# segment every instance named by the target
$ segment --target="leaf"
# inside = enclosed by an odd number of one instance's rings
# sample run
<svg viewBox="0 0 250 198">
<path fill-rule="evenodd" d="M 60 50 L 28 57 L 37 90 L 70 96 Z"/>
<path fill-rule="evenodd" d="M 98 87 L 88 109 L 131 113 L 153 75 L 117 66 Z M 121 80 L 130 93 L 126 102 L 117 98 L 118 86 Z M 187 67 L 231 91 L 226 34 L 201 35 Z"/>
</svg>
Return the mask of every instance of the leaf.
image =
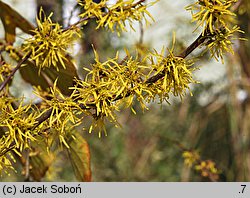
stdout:
<svg viewBox="0 0 250 198">
<path fill-rule="evenodd" d="M 69 137 L 71 138 L 67 141 L 69 146 L 67 149 L 71 162 L 77 180 L 87 182 L 91 181 L 91 177 L 90 158 L 90 152 L 88 144 L 84 138 L 80 135 L 79 134 L 75 134 L 75 138 Z"/>
<path fill-rule="evenodd" d="M 71 59 L 70 56 L 65 56 L 66 60 L 63 60 L 66 67 L 66 69 L 64 68 L 60 62 L 58 62 L 58 65 L 59 71 L 54 67 L 47 68 L 42 71 L 48 78 L 53 82 L 57 79 L 57 86 L 61 92 L 65 95 L 70 95 L 72 92 L 72 90 L 68 88 L 74 86 L 74 80 L 75 78 L 79 78 L 77 73 L 76 68 L 74 64 L 70 59 Z"/>
<path fill-rule="evenodd" d="M 39 154 L 32 156 L 30 156 L 30 168 L 31 166 L 30 174 L 32 178 L 36 181 L 41 181 L 43 179 L 49 168 L 52 164 L 54 160 L 54 155 L 51 153 L 46 152 L 48 151 L 44 151 Z"/>
<path fill-rule="evenodd" d="M 23 79 L 27 82 L 34 86 L 39 86 L 44 90 L 49 87 L 49 83 L 48 82 L 43 74 L 39 75 L 38 76 L 39 69 L 35 66 L 33 62 L 29 61 L 26 61 L 26 65 L 20 68 L 19 71 Z"/>
<path fill-rule="evenodd" d="M 55 157 L 55 154 L 52 153 L 47 151 L 47 144 L 43 137 L 38 137 L 38 141 L 36 142 L 32 142 L 31 145 L 29 155 L 29 174 L 31 178 L 35 181 L 41 181 L 44 177 L 54 161 Z M 26 159 L 25 155 L 24 155 L 20 157 L 20 159 L 24 169 L 26 168 Z"/>
<path fill-rule="evenodd" d="M 59 71 L 56 70 L 56 68 L 52 67 L 41 70 L 40 74 L 39 76 L 39 71 L 38 67 L 36 67 L 35 63 L 31 61 L 28 61 L 26 66 L 20 68 L 20 73 L 22 77 L 24 80 L 32 85 L 36 86 L 40 85 L 43 90 L 44 90 L 50 86 L 53 86 L 53 82 L 57 79 L 57 86 L 61 92 L 65 95 L 69 95 L 73 92 L 68 88 L 73 86 L 74 84 L 74 78 L 78 78 L 76 68 L 72 61 L 71 61 L 69 55 L 64 62 L 66 69 L 64 68 L 60 62 L 58 62 L 59 66 L 58 65 Z"/>
<path fill-rule="evenodd" d="M 43 75 L 38 75 L 38 73 L 39 69 L 35 66 L 34 62 L 30 61 L 31 60 L 26 60 L 25 64 L 21 67 L 20 66 L 19 71 L 23 79 L 27 82 L 34 86 L 39 86 L 44 90 L 46 90 L 49 86 L 48 79 L 46 79 L 47 77 Z M 16 59 L 11 58 L 10 53 L 11 52 L 7 52 L 2 54 L 3 56 L 3 60 L 7 63 L 11 65 L 17 65 L 18 63 Z M 18 58 L 19 56 L 19 61 L 23 58 L 23 54 L 18 52 L 16 52 L 15 54 Z M 11 85 L 12 80 L 7 84 Z M 13 68 L 14 70 L 14 67 Z"/>
<path fill-rule="evenodd" d="M 39 76 L 39 70 L 36 66 L 33 61 L 26 61 L 26 66 L 20 67 L 20 73 L 23 79 L 27 82 L 34 86 L 40 86 L 44 90 L 50 86 L 53 86 L 53 82 L 57 79 L 57 86 L 62 93 L 66 95 L 70 95 L 73 91 L 68 88 L 74 86 L 74 78 L 78 78 L 77 72 L 75 66 L 71 60 L 70 56 L 66 56 L 64 62 L 66 70 L 59 61 L 58 64 L 59 72 L 53 67 L 47 68 L 41 71 Z M 8 5 L 0 1 L 0 17 L 3 23 L 5 31 L 5 38 L 7 42 L 13 43 L 15 40 L 15 31 L 16 27 L 18 27 L 25 32 L 29 34 L 33 34 L 31 30 L 36 28 L 31 24 L 18 13 L 14 10 Z M 22 54 L 18 54 L 19 57 L 22 58 Z"/>
<path fill-rule="evenodd" d="M 35 28 L 32 24 L 23 17 L 17 12 L 14 10 L 8 5 L 0 1 L 0 17 L 2 21 L 5 31 L 5 39 L 7 43 L 14 43 L 15 41 L 16 33 L 15 29 L 18 27 L 19 28 L 24 32 L 28 34 L 32 34 L 32 31 L 30 31 L 35 29 Z"/>
</svg>

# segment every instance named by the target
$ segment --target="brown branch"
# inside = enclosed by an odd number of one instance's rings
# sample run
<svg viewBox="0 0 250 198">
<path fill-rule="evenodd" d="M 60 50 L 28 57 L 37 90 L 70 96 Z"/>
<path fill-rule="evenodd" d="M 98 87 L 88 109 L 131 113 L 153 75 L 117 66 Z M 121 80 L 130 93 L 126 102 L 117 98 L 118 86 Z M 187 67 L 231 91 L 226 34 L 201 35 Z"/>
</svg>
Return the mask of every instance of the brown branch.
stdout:
<svg viewBox="0 0 250 198">
<path fill-rule="evenodd" d="M 14 149 L 15 147 L 16 149 L 16 146 L 12 144 L 11 144 L 9 148 L 5 148 L 2 152 L 1 150 L 0 157 L 1 157 L 7 153 L 8 152 Z"/>
<path fill-rule="evenodd" d="M 51 116 L 53 109 L 54 108 L 51 108 L 49 109 L 45 112 L 39 117 L 36 119 L 36 123 L 37 122 L 35 126 L 34 125 L 32 129 L 35 129 L 37 127 Z"/>
<path fill-rule="evenodd" d="M 68 19 L 67 27 L 68 26 L 70 26 L 70 22 L 73 16 L 73 14 L 76 10 L 78 5 L 77 3 L 72 10 L 71 9 L 70 15 Z"/>
<path fill-rule="evenodd" d="M 194 42 L 181 53 L 178 57 L 184 58 L 186 57 L 192 52 L 205 41 L 206 38 L 201 34 Z M 0 91 L 4 90 L 3 89 L 11 79 L 15 73 L 21 66 L 25 61 L 27 61 L 31 54 L 31 52 L 25 56 L 18 64 L 13 70 L 11 73 L 0 86 Z M 36 120 L 37 123 L 31 128 L 34 129 L 50 117 L 53 111 L 53 108 L 50 108 L 39 117 Z M 163 72 L 149 78 L 145 83 L 148 84 L 152 84 L 156 82 L 160 79 L 165 76 L 165 73 Z M 93 17 L 87 17 L 80 19 L 80 20 L 64 29 L 63 28 L 63 32 L 64 32 L 78 25 L 87 20 L 95 18 L 95 17 L 91 16 Z M 118 96 L 114 99 L 115 101 L 121 99 L 125 97 L 128 97 L 131 93 L 132 92 L 128 92 L 125 96 L 119 95 L 121 96 Z M 132 6 L 134 7 L 144 2 L 146 0 L 141 0 L 136 3 Z M 88 109 L 92 107 L 87 106 L 89 107 L 87 108 L 86 106 L 80 105 L 80 108 L 84 109 Z M 126 58 L 121 62 L 125 62 Z M 93 106 L 94 109 L 96 107 L 93 105 L 89 105 L 92 106 Z M 105 16 L 108 13 L 104 13 Z"/>
<path fill-rule="evenodd" d="M 206 40 L 206 35 L 202 36 L 202 34 L 200 34 L 198 38 L 190 45 L 179 55 L 177 57 L 183 58 L 183 59 L 187 57 L 190 54 Z M 158 74 L 149 78 L 146 82 L 146 84 L 152 84 L 156 82 L 160 79 L 164 77 L 165 76 L 165 72 L 161 72 L 163 73 L 158 73 Z"/>
<path fill-rule="evenodd" d="M 12 71 L 10 74 L 4 81 L 0 86 L 0 91 L 2 91 L 6 86 L 12 78 L 16 72 L 21 66 L 25 61 L 27 61 L 30 56 L 32 52 L 30 52 L 22 59 L 21 60 L 17 65 Z"/>
<path fill-rule="evenodd" d="M 33 130 L 37 127 L 42 123 L 48 119 L 52 114 L 53 110 L 53 108 L 51 108 L 46 111 L 36 119 L 36 124 L 32 127 L 32 131 Z M 93 106 L 94 109 L 96 107 L 92 105 L 91 104 L 87 106 L 85 106 L 82 104 L 81 104 L 78 106 L 82 109 L 86 110 L 92 108 L 89 106 Z"/>
<path fill-rule="evenodd" d="M 87 20 L 95 18 L 94 16 L 90 16 L 92 17 L 87 17 L 83 18 L 78 21 L 74 23 L 62 30 L 62 32 L 64 32 L 70 29 L 75 27 L 83 22 L 87 21 Z"/>
<path fill-rule="evenodd" d="M 138 5 L 143 4 L 141 3 L 145 2 L 145 0 L 139 0 L 139 1 L 131 5 L 133 6 L 130 7 L 134 7 L 133 8 L 137 6 Z"/>
<path fill-rule="evenodd" d="M 198 38 L 189 46 L 177 57 L 185 58 L 190 54 L 198 47 L 206 40 L 206 36 L 204 35 L 203 37 L 202 34 L 200 34 Z"/>
<path fill-rule="evenodd" d="M 69 25 L 67 28 L 63 29 L 62 33 L 63 32 L 64 32 L 74 27 L 75 27 L 83 22 L 84 22 L 88 20 L 96 18 L 95 16 L 87 16 L 89 17 L 82 18 L 78 21 L 73 24 Z M 142 4 L 145 0 L 139 0 L 139 1 L 131 5 L 132 8 L 134 8 L 138 5 Z M 103 13 L 102 16 L 104 16 L 110 13 L 108 11 L 107 13 Z M 126 8 L 127 7 L 123 8 L 126 9 Z"/>
</svg>

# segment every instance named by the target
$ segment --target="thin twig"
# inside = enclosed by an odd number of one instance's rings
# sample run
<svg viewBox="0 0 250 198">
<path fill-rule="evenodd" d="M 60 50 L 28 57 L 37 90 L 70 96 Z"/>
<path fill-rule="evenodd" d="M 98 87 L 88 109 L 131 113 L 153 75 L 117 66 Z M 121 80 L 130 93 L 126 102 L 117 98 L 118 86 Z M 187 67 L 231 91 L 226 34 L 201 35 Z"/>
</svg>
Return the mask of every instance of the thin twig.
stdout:
<svg viewBox="0 0 250 198">
<path fill-rule="evenodd" d="M 185 58 L 191 53 L 198 47 L 206 40 L 206 36 L 203 36 L 201 33 L 198 38 L 189 46 L 177 57 Z"/>
<path fill-rule="evenodd" d="M 32 131 L 33 130 L 45 121 L 52 115 L 53 109 L 54 108 L 51 108 L 46 111 L 36 119 L 36 124 L 32 127 Z M 96 107 L 90 104 L 89 103 L 88 107 L 83 105 L 84 104 L 80 104 L 79 107 L 82 109 L 86 110 L 92 108 L 89 106 L 93 106 L 94 109 Z"/>
<path fill-rule="evenodd" d="M 178 141 L 177 140 L 166 137 L 163 137 L 161 136 L 162 139 L 166 139 L 168 141 L 172 143 L 179 148 L 182 152 L 187 151 L 192 149 L 189 149 L 184 146 Z"/>
<path fill-rule="evenodd" d="M 67 22 L 68 25 L 66 26 L 70 26 L 70 22 L 73 16 L 73 14 L 76 10 L 78 5 L 77 3 L 72 10 L 71 9 L 70 15 L 68 19 L 68 24 Z"/>
<path fill-rule="evenodd" d="M 199 46 L 205 41 L 205 37 L 201 34 L 190 46 L 179 55 L 179 57 L 185 58 L 186 57 Z M 31 52 L 25 56 L 18 64 L 13 70 L 11 73 L 0 86 L 0 91 L 4 90 L 3 89 L 7 84 L 13 76 L 15 73 L 21 66 L 25 61 L 27 61 L 31 54 Z M 50 117 L 53 111 L 53 109 L 51 108 L 45 112 L 39 117 L 36 119 L 37 123 L 36 124 L 32 129 L 34 129 Z M 160 79 L 165 76 L 165 73 L 160 73 L 154 76 L 153 76 L 146 81 L 147 84 L 151 84 L 154 83 Z M 79 21 L 69 26 L 63 30 L 63 32 L 68 30 L 82 23 L 83 22 L 93 18 L 96 18 L 94 17 L 86 17 L 79 20 Z M 130 92 L 123 96 L 118 96 L 113 100 L 118 100 L 124 98 L 124 97 L 128 97 L 131 93 Z M 145 1 L 143 0 L 138 1 L 140 2 L 135 3 L 134 7 L 135 6 Z M 125 59 L 121 62 L 124 62 L 127 58 L 126 56 Z M 143 36 L 143 32 L 141 32 L 142 34 Z M 86 107 L 82 107 L 80 108 L 84 108 Z"/>
<path fill-rule="evenodd" d="M 42 114 L 41 116 L 36 119 L 36 123 L 37 122 L 35 126 L 34 125 L 32 129 L 35 129 L 37 127 L 51 116 L 53 109 L 54 108 L 51 108 L 49 109 Z"/>
<path fill-rule="evenodd" d="M 4 81 L 1 85 L 0 87 L 0 91 L 2 91 L 12 78 L 16 72 L 21 66 L 25 61 L 27 61 L 30 56 L 32 52 L 29 52 L 18 64 L 12 71 L 10 74 Z"/>
<path fill-rule="evenodd" d="M 183 58 L 183 59 L 187 57 L 190 54 L 206 40 L 206 36 L 201 34 L 200 34 L 198 38 L 189 46 L 178 56 L 177 57 Z M 156 82 L 160 79 L 164 77 L 165 76 L 165 72 L 161 72 L 163 73 L 158 73 L 158 74 L 149 78 L 146 82 L 146 84 L 152 84 Z"/>
<path fill-rule="evenodd" d="M 87 21 L 87 20 L 95 18 L 96 17 L 90 16 L 92 17 L 88 17 L 82 18 L 78 21 L 74 23 L 62 30 L 62 32 L 64 32 L 74 27 L 75 27 L 83 22 Z"/>
<path fill-rule="evenodd" d="M 118 64 L 121 65 L 123 65 L 126 61 L 128 58 L 127 54 Z"/>
<path fill-rule="evenodd" d="M 29 154 L 30 156 L 30 148 L 28 147 L 25 149 L 25 181 L 30 181 L 30 159 Z M 28 139 L 28 145 L 29 147 L 30 145 L 30 139 Z"/>
<path fill-rule="evenodd" d="M 143 26 L 143 25 L 142 21 L 139 22 L 140 28 L 140 33 L 139 44 L 143 44 L 144 31 Z"/>
<path fill-rule="evenodd" d="M 11 144 L 9 148 L 4 149 L 4 151 L 1 151 L 0 156 L 1 158 L 3 156 L 8 152 L 14 149 L 15 147 L 16 149 L 16 146 Z"/>
<path fill-rule="evenodd" d="M 137 2 L 132 5 L 132 7 L 136 7 L 138 5 L 143 3 L 144 1 L 145 3 L 145 0 L 141 0 Z"/>
<path fill-rule="evenodd" d="M 96 18 L 95 16 L 88 16 L 84 18 L 82 18 L 78 21 L 68 26 L 67 28 L 63 29 L 62 33 L 63 32 L 64 32 L 82 23 L 83 22 L 87 21 L 88 20 Z M 140 4 L 144 2 L 146 0 L 141 0 L 137 2 L 130 7 L 134 7 L 133 8 Z M 104 16 L 110 13 L 108 11 L 107 13 L 103 13 L 102 16 Z M 126 9 L 125 7 L 124 9 Z"/>
</svg>

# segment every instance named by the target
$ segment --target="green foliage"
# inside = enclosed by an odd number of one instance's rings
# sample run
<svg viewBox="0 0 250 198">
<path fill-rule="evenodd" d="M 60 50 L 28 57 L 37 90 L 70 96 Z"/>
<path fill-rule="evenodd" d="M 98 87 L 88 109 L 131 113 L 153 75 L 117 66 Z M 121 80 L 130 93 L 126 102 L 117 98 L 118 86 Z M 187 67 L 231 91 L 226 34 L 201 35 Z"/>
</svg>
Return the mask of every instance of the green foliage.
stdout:
<svg viewBox="0 0 250 198">
<path fill-rule="evenodd" d="M 127 1 L 119 0 L 115 5 L 108 5 L 106 0 L 102 0 L 99 4 L 89 1 L 78 1 L 85 11 L 79 14 L 79 21 L 63 29 L 59 24 L 51 21 L 51 14 L 47 18 L 41 8 L 37 21 L 37 29 L 30 28 L 31 37 L 25 40 L 21 47 L 15 48 L 7 42 L 13 41 L 13 26 L 8 26 L 10 18 L 6 11 L 2 13 L 1 18 L 5 25 L 6 36 L 5 41 L 1 41 L 1 77 L 2 83 L 0 87 L 1 95 L 0 101 L 1 127 L 0 172 L 8 172 L 8 168 L 14 169 L 12 165 L 17 159 L 22 158 L 26 180 L 41 180 L 51 165 L 51 160 L 57 152 L 64 150 L 68 152 L 77 179 L 83 181 L 91 181 L 89 144 L 79 134 L 78 128 L 85 124 L 86 117 L 91 118 L 92 123 L 88 131 L 97 130 L 100 137 L 104 130 L 106 136 L 106 119 L 118 126 L 117 113 L 126 108 L 130 108 L 135 112 L 133 108 L 137 100 L 142 109 L 148 109 L 149 103 L 157 101 L 161 104 L 165 101 L 169 102 L 170 95 L 183 99 L 192 83 L 198 83 L 193 78 L 193 72 L 196 68 L 195 64 L 197 59 L 187 59 L 188 55 L 198 47 L 202 45 L 211 52 L 211 57 L 222 58 L 225 52 L 233 52 L 231 39 L 235 33 L 241 32 L 237 26 L 231 27 L 228 22 L 235 22 L 231 19 L 236 15 L 230 10 L 235 1 L 207 0 L 199 0 L 187 8 L 193 12 L 199 10 L 193 15 L 193 21 L 197 21 L 202 28 L 202 33 L 192 44 L 179 55 L 174 52 L 175 40 L 174 35 L 172 49 L 163 47 L 161 52 L 146 49 L 143 53 L 139 50 L 134 53 L 126 51 L 126 57 L 121 60 L 118 51 L 114 58 L 109 58 L 105 61 L 100 60 L 98 51 L 94 50 L 95 56 L 95 62 L 91 64 L 84 79 L 79 78 L 68 54 L 68 49 L 73 43 L 75 36 L 80 36 L 78 25 L 85 26 L 90 20 L 95 19 L 97 24 L 96 29 L 106 27 L 120 35 L 121 31 L 126 31 L 126 22 L 133 29 L 133 22 L 145 20 L 148 25 L 148 17 L 153 18 L 146 9 L 153 4 L 148 4 L 141 0 L 137 2 L 133 0 Z M 34 86 L 34 92 L 40 99 L 39 103 L 30 102 L 24 105 L 23 98 L 14 98 L 9 91 L 11 79 L 19 69 L 23 78 Z M 216 181 L 217 170 L 213 162 L 209 160 L 204 161 L 196 159 L 196 168 L 204 176 L 210 175 Z M 18 62 L 14 69 L 10 68 L 6 57 L 2 54 L 3 50 Z M 40 173 L 34 170 L 42 163 L 44 167 Z M 15 11 L 7 7 L 9 11 L 15 15 L 19 18 Z M 5 9 L 7 5 L 0 2 L 1 9 Z M 51 156 L 47 162 L 44 156 Z M 37 75 L 37 80 L 30 79 Z M 29 158 L 33 160 L 30 167 Z M 104 7 L 107 12 L 101 12 Z"/>
</svg>

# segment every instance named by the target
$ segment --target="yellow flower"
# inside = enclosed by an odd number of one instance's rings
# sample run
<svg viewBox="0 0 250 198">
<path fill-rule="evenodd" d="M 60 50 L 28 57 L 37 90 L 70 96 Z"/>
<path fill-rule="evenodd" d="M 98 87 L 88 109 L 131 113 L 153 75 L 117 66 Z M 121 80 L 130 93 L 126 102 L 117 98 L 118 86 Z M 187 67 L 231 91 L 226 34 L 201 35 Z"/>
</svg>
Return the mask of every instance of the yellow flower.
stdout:
<svg viewBox="0 0 250 198">
<path fill-rule="evenodd" d="M 197 162 L 200 158 L 199 154 L 195 151 L 184 151 L 182 155 L 184 159 L 184 164 L 189 167 L 192 167 L 193 165 L 193 164 L 197 163 Z"/>
<path fill-rule="evenodd" d="M 38 26 L 33 32 L 33 36 L 25 41 L 23 50 L 28 54 L 31 52 L 31 58 L 35 61 L 36 65 L 39 69 L 52 66 L 56 67 L 58 70 L 58 61 L 64 68 L 66 67 L 64 63 L 66 53 L 68 48 L 72 42 L 76 34 L 79 35 L 75 26 L 64 31 L 61 26 L 57 23 L 53 23 L 51 19 L 52 14 L 46 17 L 44 12 L 41 8 L 39 15 L 36 20 Z"/>
<path fill-rule="evenodd" d="M 186 94 L 186 90 L 191 88 L 189 88 L 189 87 L 191 83 L 198 83 L 193 79 L 193 75 L 192 73 L 195 68 L 192 68 L 193 64 L 193 60 L 187 60 L 181 57 L 175 56 L 173 53 L 173 49 L 169 50 L 169 56 L 168 54 L 166 58 L 164 55 L 164 51 L 163 50 L 161 54 L 157 53 L 153 53 L 151 58 L 152 62 L 153 71 L 156 71 L 154 75 L 162 74 L 162 78 L 161 78 L 151 86 L 157 90 L 154 90 L 160 94 L 158 94 L 160 98 L 160 99 L 164 99 L 169 96 L 167 95 L 171 92 L 174 96 L 178 96 L 181 98 Z M 156 58 L 156 62 L 154 61 L 154 57 Z"/>
<path fill-rule="evenodd" d="M 11 65 L 10 65 L 6 63 L 0 66 L 0 82 L 3 81 L 4 81 L 4 79 L 8 76 L 9 76 L 12 71 Z"/>
<path fill-rule="evenodd" d="M 153 5 L 153 3 L 147 4 L 143 4 L 144 0 L 142 0 L 135 2 L 135 0 L 126 0 L 128 1 L 118 0 L 115 4 L 111 5 L 108 5 L 107 0 L 103 0 L 99 2 L 101 3 L 96 3 L 91 0 L 85 0 L 83 4 L 80 0 L 79 3 L 84 9 L 84 12 L 80 14 L 80 17 L 96 18 L 97 24 L 98 24 L 97 29 L 101 27 L 107 27 L 112 31 L 116 31 L 119 36 L 121 31 L 126 31 L 126 22 L 129 22 L 128 23 L 133 30 L 133 21 L 140 21 L 144 19 L 147 25 L 148 24 L 149 24 L 147 17 L 151 18 L 153 21 L 153 18 L 149 12 L 148 13 L 147 8 L 152 5 Z M 103 8 L 107 11 L 106 12 L 102 12 Z"/>
<path fill-rule="evenodd" d="M 143 73 L 145 70 L 140 64 L 137 58 L 132 58 L 128 53 L 127 59 L 120 63 L 118 59 L 119 58 L 118 54 L 113 58 L 111 58 L 103 62 L 100 62 L 97 52 L 95 50 L 95 63 L 91 65 L 92 69 L 91 70 L 87 69 L 88 73 L 85 80 L 76 80 L 76 86 L 72 88 L 74 90 L 72 98 L 73 98 L 81 105 L 85 106 L 89 110 L 89 114 L 93 116 L 93 122 L 91 127 L 89 131 L 91 132 L 93 128 L 103 129 L 105 119 L 118 125 L 116 118 L 116 112 L 120 110 L 121 104 L 126 104 L 127 108 L 132 105 L 134 96 L 136 96 L 142 107 L 145 107 L 145 99 L 144 94 L 146 86 L 142 84 Z M 128 100 L 124 99 L 128 97 Z"/>
<path fill-rule="evenodd" d="M 220 174 L 220 172 L 216 167 L 215 163 L 214 162 L 210 160 L 205 160 L 207 161 L 202 161 L 197 165 L 195 167 L 196 170 L 200 172 L 203 177 L 207 177 L 214 178 L 214 179 L 218 178 L 218 174 Z"/>
<path fill-rule="evenodd" d="M 14 170 L 14 167 L 12 165 L 13 160 L 15 162 L 13 155 L 9 152 L 6 153 L 2 152 L 4 153 L 0 153 L 0 176 L 1 178 L 4 172 L 5 174 L 10 175 L 9 171 L 10 172 L 12 170 Z M 1 144 L 3 143 L 1 142 L 0 142 Z"/>
<path fill-rule="evenodd" d="M 238 0 L 199 0 L 194 4 L 189 5 L 186 9 L 191 11 L 192 15 L 192 22 L 196 21 L 198 26 L 197 28 L 201 26 L 203 29 L 203 36 L 205 32 L 206 31 L 210 31 L 208 32 L 213 33 L 214 31 L 222 26 L 225 27 L 227 26 L 234 21 L 234 16 L 237 16 L 230 10 L 231 6 Z"/>
<path fill-rule="evenodd" d="M 207 36 L 208 37 L 208 41 L 205 44 L 207 48 L 210 52 L 211 53 L 211 57 L 213 57 L 217 60 L 221 59 L 222 61 L 222 63 L 224 63 L 223 56 L 226 52 L 230 52 L 230 53 L 234 54 L 234 51 L 232 45 L 232 40 L 238 38 L 234 38 L 234 34 L 238 32 L 241 33 L 243 33 L 238 26 L 234 26 L 231 30 L 224 28 L 222 28 L 219 30 L 214 31 L 214 33 Z"/>
<path fill-rule="evenodd" d="M 17 108 L 12 107 L 12 102 L 14 102 L 14 100 L 7 100 L 1 99 L 0 103 L 1 115 L 0 123 L 0 127 L 2 127 L 6 130 L 1 138 L 1 140 L 4 144 L 0 145 L 3 146 L 0 148 L 9 148 L 13 145 L 21 151 L 25 148 L 29 146 L 27 141 L 35 141 L 35 136 L 37 133 L 36 129 L 33 131 L 32 129 L 36 123 L 36 114 L 32 113 L 31 113 L 27 115 L 27 112 L 32 110 L 32 109 L 31 105 L 23 105 L 23 101 L 22 100 Z"/>
</svg>

